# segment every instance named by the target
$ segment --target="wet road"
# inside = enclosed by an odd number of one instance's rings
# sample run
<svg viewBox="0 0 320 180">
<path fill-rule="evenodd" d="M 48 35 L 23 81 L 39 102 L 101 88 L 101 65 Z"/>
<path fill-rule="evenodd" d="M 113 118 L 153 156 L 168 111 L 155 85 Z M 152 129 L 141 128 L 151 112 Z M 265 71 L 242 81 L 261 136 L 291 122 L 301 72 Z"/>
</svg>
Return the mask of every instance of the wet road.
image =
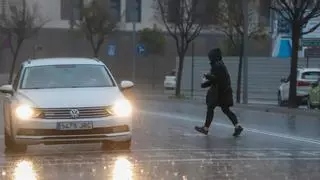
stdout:
<svg viewBox="0 0 320 180">
<path fill-rule="evenodd" d="M 98 144 L 73 145 L 31 146 L 25 155 L 4 155 L 3 135 L 0 144 L 0 170 L 2 174 L 0 179 L 27 180 L 41 179 L 50 180 L 107 179 L 118 180 L 153 179 L 176 180 L 248 179 L 252 180 L 279 179 L 320 179 L 320 119 L 318 118 L 282 115 L 262 112 L 252 112 L 244 110 L 236 111 L 246 129 L 242 136 L 236 139 L 232 137 L 233 129 L 230 122 L 218 110 L 216 114 L 216 120 L 207 136 L 196 133 L 193 129 L 194 125 L 201 125 L 204 113 L 203 107 L 199 105 L 145 101 L 140 103 L 141 111 L 138 115 L 138 119 L 134 121 L 132 152 L 115 151 L 111 152 L 102 151 Z M 1 126 L 4 122 L 0 120 Z M 2 127 L 0 131 L 3 134 Z"/>
</svg>

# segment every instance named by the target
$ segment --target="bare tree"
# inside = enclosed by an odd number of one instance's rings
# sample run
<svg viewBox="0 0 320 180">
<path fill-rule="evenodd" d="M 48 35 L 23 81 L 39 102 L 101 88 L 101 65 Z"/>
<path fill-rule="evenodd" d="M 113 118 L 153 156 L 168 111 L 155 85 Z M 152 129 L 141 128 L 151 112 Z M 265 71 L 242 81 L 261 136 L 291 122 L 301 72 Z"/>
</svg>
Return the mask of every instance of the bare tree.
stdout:
<svg viewBox="0 0 320 180">
<path fill-rule="evenodd" d="M 208 13 L 207 7 L 214 7 L 212 6 L 208 6 L 205 4 L 213 1 L 211 0 L 155 0 L 155 8 L 156 12 L 155 17 L 163 23 L 166 29 L 170 35 L 175 41 L 178 57 L 179 55 L 179 64 L 177 76 L 177 82 L 175 94 L 177 96 L 181 96 L 181 81 L 184 58 L 190 44 L 194 39 L 198 37 L 203 29 L 206 25 L 207 19 L 211 17 Z"/>
<path fill-rule="evenodd" d="M 221 0 L 219 6 L 218 22 L 216 28 L 220 32 L 224 33 L 228 41 L 228 45 L 231 45 L 231 48 L 237 51 L 237 55 L 239 53 L 238 75 L 237 80 L 236 99 L 237 103 L 240 103 L 242 72 L 243 47 L 244 39 L 244 29 L 243 31 L 244 23 L 244 14 L 243 10 L 242 1 L 226 0 Z M 264 26 L 258 22 L 251 22 L 248 34 L 250 39 L 258 39 L 265 38 L 265 34 L 266 35 Z M 253 0 L 249 0 L 249 2 L 251 1 Z"/>
<path fill-rule="evenodd" d="M 36 3 L 29 7 L 25 0 L 23 0 L 21 6 L 11 7 L 7 15 L 1 19 L 0 25 L 0 29 L 5 37 L 8 39 L 9 45 L 10 50 L 13 56 L 13 61 L 11 67 L 9 79 L 9 83 L 12 83 L 13 76 L 15 69 L 17 59 L 21 48 L 25 40 L 33 37 L 37 35 L 39 31 L 47 21 L 44 20 L 40 15 L 38 11 L 38 7 Z"/>
<path fill-rule="evenodd" d="M 118 19 L 112 14 L 110 9 L 107 3 L 102 3 L 101 1 L 97 0 L 93 0 L 87 7 L 83 7 L 81 11 L 82 18 L 81 22 L 77 24 L 77 25 L 85 35 L 86 38 L 89 42 L 92 48 L 94 56 L 98 57 L 101 47 L 105 41 L 108 35 L 109 35 L 118 29 Z"/>
<path fill-rule="evenodd" d="M 320 16 L 320 0 L 274 0 L 273 5 L 272 3 L 271 9 L 274 11 L 284 19 L 291 25 L 292 34 L 291 38 L 292 42 L 291 58 L 290 77 L 289 103 L 288 106 L 292 108 L 297 107 L 296 86 L 297 78 L 296 80 L 297 74 L 297 67 L 298 57 L 299 45 L 299 41 L 302 35 L 310 33 L 316 30 L 320 26 L 320 22 L 309 29 L 305 32 L 303 32 L 303 27 L 307 24 L 309 20 Z"/>
</svg>

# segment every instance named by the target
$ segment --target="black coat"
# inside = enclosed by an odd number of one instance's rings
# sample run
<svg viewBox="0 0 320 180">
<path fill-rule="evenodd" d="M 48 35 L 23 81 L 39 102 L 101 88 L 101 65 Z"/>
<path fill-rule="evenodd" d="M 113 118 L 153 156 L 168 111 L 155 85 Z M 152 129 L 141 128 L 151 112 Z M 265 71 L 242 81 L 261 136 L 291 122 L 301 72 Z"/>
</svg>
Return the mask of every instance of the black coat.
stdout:
<svg viewBox="0 0 320 180">
<path fill-rule="evenodd" d="M 217 59 L 213 57 L 216 56 L 209 53 L 209 56 L 211 67 L 210 73 L 206 75 L 205 76 L 207 80 L 206 82 L 202 83 L 201 87 L 204 88 L 210 87 L 207 93 L 206 98 L 206 105 L 214 107 L 218 106 L 223 107 L 228 107 L 233 106 L 233 94 L 231 86 L 231 81 L 230 76 L 226 67 L 221 58 Z"/>
</svg>

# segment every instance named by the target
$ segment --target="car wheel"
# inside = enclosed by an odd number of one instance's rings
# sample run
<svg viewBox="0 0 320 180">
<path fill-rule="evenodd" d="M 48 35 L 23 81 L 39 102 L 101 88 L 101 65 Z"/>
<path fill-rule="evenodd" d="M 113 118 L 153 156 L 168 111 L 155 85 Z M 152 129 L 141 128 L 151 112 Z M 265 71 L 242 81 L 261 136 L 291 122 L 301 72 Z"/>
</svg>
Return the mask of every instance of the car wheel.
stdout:
<svg viewBox="0 0 320 180">
<path fill-rule="evenodd" d="M 285 104 L 285 103 L 282 99 L 280 91 L 279 90 L 277 97 L 278 105 L 280 106 L 284 106 Z"/>
<path fill-rule="evenodd" d="M 104 141 L 102 144 L 102 148 L 105 150 L 130 150 L 131 146 L 131 140 L 126 140 L 128 141 Z"/>
<path fill-rule="evenodd" d="M 27 150 L 27 145 L 21 144 L 17 144 L 13 139 L 9 133 L 8 133 L 6 129 L 5 130 L 4 136 L 5 145 L 6 149 L 5 150 L 6 153 L 25 153 Z"/>
</svg>

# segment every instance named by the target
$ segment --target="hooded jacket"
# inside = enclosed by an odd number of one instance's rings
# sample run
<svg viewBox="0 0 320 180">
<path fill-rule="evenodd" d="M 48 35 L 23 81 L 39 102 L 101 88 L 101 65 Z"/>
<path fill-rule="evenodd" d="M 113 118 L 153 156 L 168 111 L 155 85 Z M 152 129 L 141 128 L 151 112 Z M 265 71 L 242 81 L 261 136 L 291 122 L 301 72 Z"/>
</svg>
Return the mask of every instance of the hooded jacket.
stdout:
<svg viewBox="0 0 320 180">
<path fill-rule="evenodd" d="M 207 104 L 215 106 L 232 106 L 233 104 L 233 100 L 230 76 L 226 67 L 222 60 L 222 55 L 221 51 L 218 47 L 217 49 L 212 49 L 208 54 L 209 61 L 210 63 L 211 69 L 209 74 L 205 75 L 207 81 L 202 84 L 201 87 L 203 88 L 210 87 L 207 94 L 206 100 Z"/>
</svg>

